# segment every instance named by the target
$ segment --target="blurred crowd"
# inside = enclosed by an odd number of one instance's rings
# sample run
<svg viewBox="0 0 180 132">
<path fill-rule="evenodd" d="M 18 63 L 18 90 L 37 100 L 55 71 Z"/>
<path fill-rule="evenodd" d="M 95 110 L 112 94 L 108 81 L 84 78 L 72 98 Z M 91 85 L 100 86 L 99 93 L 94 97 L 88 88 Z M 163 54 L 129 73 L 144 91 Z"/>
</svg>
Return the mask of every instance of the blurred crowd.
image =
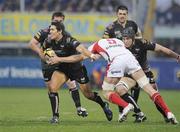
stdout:
<svg viewBox="0 0 180 132">
<path fill-rule="evenodd" d="M 95 12 L 110 13 L 114 13 L 117 6 L 122 4 L 124 5 L 128 5 L 129 10 L 132 11 L 132 0 L 24 0 L 25 4 L 25 11 L 28 12 L 42 12 L 47 11 L 51 12 L 54 11 L 58 11 L 60 10 L 66 12 Z M 156 20 L 157 24 L 163 24 L 167 25 L 167 24 L 171 25 L 178 24 L 180 23 L 180 17 L 177 16 L 180 14 L 180 0 L 156 0 L 157 5 L 156 12 L 157 18 Z M 20 11 L 20 1 L 22 0 L 0 0 L 0 12 L 11 11 L 9 12 Z"/>
<path fill-rule="evenodd" d="M 180 16 L 179 18 L 180 10 L 180 0 L 157 0 L 157 5 L 156 12 L 157 18 L 156 16 L 157 20 L 156 18 L 157 22 L 157 24 L 164 25 L 173 25 L 171 26 L 178 24 L 180 24 Z"/>
<path fill-rule="evenodd" d="M 132 1 L 130 0 L 25 0 L 25 11 L 35 12 L 48 11 L 58 11 L 60 10 L 66 12 L 101 12 L 110 13 L 114 12 L 117 6 L 121 4 L 129 5 L 130 10 L 131 9 L 131 5 Z M 0 10 L 1 12 L 8 11 L 20 11 L 20 7 L 19 6 L 20 0 L 0 0 Z"/>
<path fill-rule="evenodd" d="M 114 13 L 117 6 L 122 5 L 127 5 L 130 12 L 132 12 L 132 1 L 134 0 L 24 0 L 25 4 L 24 10 L 27 12 L 51 12 L 55 11 L 72 12 L 91 12 L 110 13 Z M 180 0 L 156 0 L 156 25 L 165 25 L 170 26 L 179 25 L 180 23 L 180 16 L 179 18 L 180 10 Z M 24 1 L 22 0 L 0 0 L 0 12 L 9 12 L 20 11 L 20 2 Z M 176 51 L 180 52 L 180 48 L 179 43 L 180 39 L 174 40 L 176 39 L 174 39 L 163 42 L 162 40 L 158 40 L 158 42 L 166 43 L 168 42 L 170 43 L 166 46 Z"/>
</svg>

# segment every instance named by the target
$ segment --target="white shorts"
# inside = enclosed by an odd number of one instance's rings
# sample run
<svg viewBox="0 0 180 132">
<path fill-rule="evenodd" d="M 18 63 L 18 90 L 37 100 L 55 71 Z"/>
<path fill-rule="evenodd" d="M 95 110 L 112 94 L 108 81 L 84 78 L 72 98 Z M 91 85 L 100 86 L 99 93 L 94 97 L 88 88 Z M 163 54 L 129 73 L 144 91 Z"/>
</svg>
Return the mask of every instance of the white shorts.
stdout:
<svg viewBox="0 0 180 132">
<path fill-rule="evenodd" d="M 130 74 L 129 75 L 141 69 L 141 67 L 138 62 L 132 54 L 130 53 L 131 54 L 126 54 L 115 57 L 111 64 L 109 64 L 109 67 L 107 69 L 107 77 L 123 77 L 125 73 L 126 74 Z"/>
</svg>

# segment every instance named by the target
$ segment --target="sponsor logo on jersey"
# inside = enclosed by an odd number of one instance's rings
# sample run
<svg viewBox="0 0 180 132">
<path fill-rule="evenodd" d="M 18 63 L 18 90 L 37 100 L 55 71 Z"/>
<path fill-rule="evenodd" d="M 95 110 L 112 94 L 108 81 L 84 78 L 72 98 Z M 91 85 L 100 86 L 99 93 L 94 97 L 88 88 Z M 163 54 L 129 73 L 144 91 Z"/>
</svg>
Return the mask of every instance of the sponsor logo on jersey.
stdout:
<svg viewBox="0 0 180 132">
<path fill-rule="evenodd" d="M 79 79 L 82 81 L 85 81 L 85 77 L 83 77 Z"/>
<path fill-rule="evenodd" d="M 138 48 L 134 49 L 138 52 L 141 50 Z"/>
<path fill-rule="evenodd" d="M 121 73 L 121 71 L 111 71 L 111 74 Z"/>
</svg>

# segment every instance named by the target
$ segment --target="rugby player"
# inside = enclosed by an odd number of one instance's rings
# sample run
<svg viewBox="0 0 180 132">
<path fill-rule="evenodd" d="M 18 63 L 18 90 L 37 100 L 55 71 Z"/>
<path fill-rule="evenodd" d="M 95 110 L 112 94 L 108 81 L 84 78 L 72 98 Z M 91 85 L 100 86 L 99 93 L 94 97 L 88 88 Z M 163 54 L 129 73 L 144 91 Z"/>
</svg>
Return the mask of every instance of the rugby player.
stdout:
<svg viewBox="0 0 180 132">
<path fill-rule="evenodd" d="M 103 38 L 117 38 L 121 40 L 122 40 L 122 32 L 125 28 L 129 27 L 129 28 L 133 29 L 136 34 L 136 39 L 142 39 L 142 34 L 140 29 L 136 23 L 132 20 L 128 20 L 128 8 L 126 7 L 127 6 L 121 5 L 117 7 L 116 12 L 117 19 L 106 27 L 105 32 L 104 30 Z M 136 119 L 135 117 L 135 122 L 140 122 L 146 120 L 146 117 L 138 111 L 137 112 L 135 115 Z M 139 94 L 139 89 L 133 89 L 135 88 L 131 89 L 131 95 L 135 101 L 138 100 Z M 121 107 L 118 107 L 119 109 L 120 114 L 122 112 L 122 108 Z"/>
<path fill-rule="evenodd" d="M 44 60 L 44 56 L 42 52 L 42 46 L 45 40 L 48 36 L 50 29 L 49 31 L 49 27 L 47 27 L 47 28 L 39 30 L 39 32 L 33 37 L 29 43 L 29 47 L 38 54 L 42 61 L 42 71 L 44 78 L 45 84 L 46 82 L 46 86 L 49 90 L 49 82 L 51 80 L 52 72 L 54 68 L 53 66 L 50 66 L 46 64 Z M 78 89 L 76 85 L 75 81 L 71 81 L 69 79 L 66 83 L 68 87 L 77 110 L 77 113 L 79 116 L 86 117 L 88 114 L 85 108 L 81 107 L 80 97 Z M 52 16 L 52 21 L 56 21 L 63 22 L 65 18 L 65 15 L 61 12 L 54 12 Z M 54 99 L 57 95 L 58 100 L 59 98 L 58 93 L 52 93 L 49 91 L 49 93 L 48 93 L 51 104 L 51 107 L 55 107 L 52 105 L 55 103 Z M 50 121 L 53 123 L 53 120 Z M 70 33 L 65 32 L 68 34 Z"/>
<path fill-rule="evenodd" d="M 129 49 L 134 56 L 135 56 L 142 68 L 148 78 L 149 82 L 155 90 L 158 90 L 157 84 L 156 84 L 153 73 L 152 72 L 148 63 L 147 56 L 147 51 L 161 52 L 171 57 L 176 59 L 178 63 L 179 61 L 180 63 L 180 55 L 165 47 L 159 44 L 155 43 L 145 40 L 140 40 L 135 38 L 135 33 L 132 29 L 128 28 L 127 27 L 124 31 L 123 29 L 122 35 L 123 41 L 125 45 L 125 47 Z M 168 120 L 167 116 L 159 105 L 155 103 L 155 104 L 160 113 L 162 114 L 166 122 L 170 122 L 170 120 Z M 124 82 L 128 83 L 128 80 L 124 80 Z M 135 87 L 137 89 L 139 88 L 137 84 Z M 136 101 L 137 103 L 137 100 Z"/>
<path fill-rule="evenodd" d="M 87 75 L 86 67 L 79 62 L 75 62 L 77 63 L 58 63 L 51 65 L 54 66 L 54 67 L 51 79 L 49 83 L 49 89 L 51 93 L 55 93 L 55 100 L 57 97 L 57 93 L 59 89 L 68 79 L 75 80 L 79 83 L 80 88 L 84 96 L 90 100 L 91 100 L 99 104 L 102 108 L 109 122 L 110 120 L 111 122 L 113 116 L 111 110 L 109 109 L 109 105 L 106 101 L 105 103 L 98 94 L 98 93 L 92 91 L 89 85 L 89 79 Z M 83 45 L 73 37 L 65 33 L 64 29 L 64 25 L 62 23 L 55 21 L 54 20 L 51 24 L 50 29 L 50 34 L 48 38 L 45 41 L 43 45 L 43 49 L 45 50 L 49 48 L 50 48 L 56 53 L 53 55 L 56 55 L 60 57 L 65 57 L 80 53 L 82 53 L 91 58 L 94 59 L 94 55 L 89 51 L 85 49 Z M 53 108 L 54 115 L 53 118 L 57 123 L 59 119 L 59 109 L 58 105 L 60 100 L 56 100 Z M 50 64 L 49 61 L 50 58 L 47 57 L 47 63 Z"/>
<path fill-rule="evenodd" d="M 125 28 L 129 27 L 133 29 L 134 30 L 136 34 L 136 38 L 139 39 L 143 38 L 142 37 L 142 34 L 140 29 L 136 23 L 137 22 L 131 21 L 133 20 L 128 20 L 128 8 L 126 6 L 122 5 L 120 5 L 116 10 L 117 19 L 106 27 L 103 35 L 103 38 L 117 38 L 121 40 L 122 40 L 122 32 Z"/>
</svg>

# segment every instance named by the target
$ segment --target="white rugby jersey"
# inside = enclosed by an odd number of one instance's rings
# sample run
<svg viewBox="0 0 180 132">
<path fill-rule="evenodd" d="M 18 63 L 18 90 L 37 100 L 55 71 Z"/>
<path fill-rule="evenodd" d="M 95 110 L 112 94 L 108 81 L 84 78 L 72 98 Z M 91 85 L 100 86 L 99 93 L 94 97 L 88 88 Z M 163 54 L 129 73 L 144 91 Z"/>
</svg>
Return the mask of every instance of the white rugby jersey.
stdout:
<svg viewBox="0 0 180 132">
<path fill-rule="evenodd" d="M 89 50 L 93 53 L 98 54 L 99 54 L 104 57 L 104 59 L 108 61 L 109 62 L 110 62 L 117 56 L 123 55 L 124 54 L 128 54 L 130 53 L 129 50 L 126 49 L 123 42 L 121 40 L 114 38 L 110 38 L 108 39 L 102 39 L 92 44 L 88 49 Z"/>
</svg>

